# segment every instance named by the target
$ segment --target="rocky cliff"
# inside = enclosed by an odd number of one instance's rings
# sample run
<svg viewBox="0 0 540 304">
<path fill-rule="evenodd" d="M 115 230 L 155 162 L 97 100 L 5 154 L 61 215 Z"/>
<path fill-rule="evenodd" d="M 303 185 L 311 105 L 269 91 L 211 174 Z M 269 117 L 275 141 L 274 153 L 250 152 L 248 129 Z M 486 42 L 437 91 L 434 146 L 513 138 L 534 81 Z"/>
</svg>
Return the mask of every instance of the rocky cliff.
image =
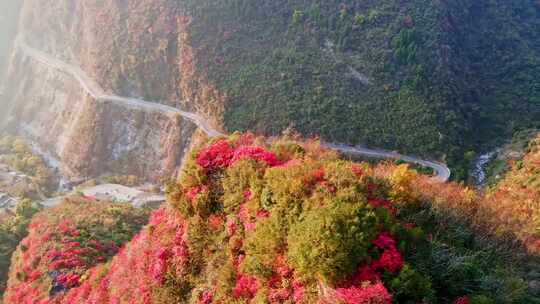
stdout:
<svg viewBox="0 0 540 304">
<path fill-rule="evenodd" d="M 17 22 L 21 5 L 21 2 L 17 1 L 3 1 L 0 5 L 0 77 L 3 77 L 8 63 L 9 54 L 11 50 L 12 42 L 17 30 Z"/>
<path fill-rule="evenodd" d="M 23 36 L 29 45 L 69 64 L 79 67 L 102 87 L 107 94 L 142 98 L 204 114 L 206 119 L 219 126 L 219 97 L 215 90 L 196 75 L 193 69 L 192 53 L 184 42 L 183 26 L 185 22 L 174 1 L 39 1 L 25 1 L 20 18 L 19 37 Z M 5 85 L 6 91 L 1 104 L 7 110 L 2 113 L 2 122 L 11 130 L 30 138 L 44 151 L 60 160 L 62 172 L 72 178 L 81 178 L 103 174 L 135 174 L 153 180 L 170 175 L 179 165 L 196 129 L 194 124 L 180 116 L 134 108 L 127 108 L 121 104 L 99 100 L 84 91 L 80 83 L 73 76 L 40 63 L 19 48 L 14 48 Z"/>
</svg>

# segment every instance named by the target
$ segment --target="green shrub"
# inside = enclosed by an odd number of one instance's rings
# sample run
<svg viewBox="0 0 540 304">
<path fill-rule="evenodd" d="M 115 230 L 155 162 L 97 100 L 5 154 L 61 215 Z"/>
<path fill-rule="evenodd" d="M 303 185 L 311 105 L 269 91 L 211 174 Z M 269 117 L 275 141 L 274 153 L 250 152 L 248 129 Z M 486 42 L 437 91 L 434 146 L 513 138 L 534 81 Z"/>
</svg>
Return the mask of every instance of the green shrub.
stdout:
<svg viewBox="0 0 540 304">
<path fill-rule="evenodd" d="M 394 300 L 400 303 L 408 301 L 415 301 L 415 303 L 430 303 L 435 302 L 435 292 L 432 288 L 430 280 L 416 271 L 409 265 L 405 264 L 399 275 L 391 280 L 389 286 L 394 297 Z"/>
<path fill-rule="evenodd" d="M 491 298 L 487 296 L 483 295 L 477 295 L 470 298 L 470 303 L 473 304 L 495 304 L 496 302 Z"/>
<path fill-rule="evenodd" d="M 41 205 L 33 203 L 30 200 L 24 199 L 17 203 L 16 207 L 13 214 L 5 215 L 0 219 L 0 294 L 2 294 L 6 287 L 7 278 L 12 255 L 20 241 L 27 235 L 27 228 L 34 214 L 41 210 Z"/>
<path fill-rule="evenodd" d="M 369 262 L 370 258 L 368 248 L 377 234 L 377 228 L 380 223 L 374 211 L 362 203 L 354 204 L 338 201 L 327 207 L 310 211 L 297 223 L 292 226 L 287 240 L 288 248 L 287 258 L 290 264 L 298 271 L 303 274 L 303 279 L 313 282 L 320 280 L 330 284 L 334 284 L 351 275 L 358 265 Z"/>
</svg>

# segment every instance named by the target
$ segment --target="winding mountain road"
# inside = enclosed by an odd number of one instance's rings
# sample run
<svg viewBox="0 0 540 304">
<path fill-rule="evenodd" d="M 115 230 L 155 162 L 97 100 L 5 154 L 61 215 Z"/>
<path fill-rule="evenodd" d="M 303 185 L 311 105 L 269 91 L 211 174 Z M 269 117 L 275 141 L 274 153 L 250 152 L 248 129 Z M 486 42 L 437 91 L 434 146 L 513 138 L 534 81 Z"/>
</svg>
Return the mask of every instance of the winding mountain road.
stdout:
<svg viewBox="0 0 540 304">
<path fill-rule="evenodd" d="M 428 167 L 434 170 L 437 174 L 432 178 L 435 180 L 441 182 L 447 182 L 451 175 L 450 169 L 443 163 L 421 159 L 416 157 L 404 155 L 394 152 L 384 150 L 367 148 L 358 146 L 352 147 L 347 145 L 341 144 L 324 143 L 325 147 L 338 151 L 345 154 L 355 155 L 364 157 L 386 159 L 402 160 L 408 163 L 413 163 L 424 167 Z"/>
<path fill-rule="evenodd" d="M 62 61 L 42 51 L 30 47 L 26 42 L 23 34 L 19 34 L 16 40 L 16 46 L 28 56 L 40 63 L 56 70 L 69 74 L 77 80 L 86 93 L 98 101 L 105 102 L 113 102 L 127 107 L 150 112 L 159 112 L 168 115 L 179 115 L 191 121 L 201 129 L 207 136 L 212 137 L 222 136 L 224 134 L 213 128 L 204 118 L 197 114 L 180 110 L 176 108 L 155 102 L 146 101 L 141 99 L 111 95 L 105 92 L 102 87 L 84 72 L 81 68 Z M 398 159 L 423 166 L 432 168 L 437 174 L 432 178 L 439 182 L 445 182 L 449 180 L 451 174 L 450 170 L 445 164 L 433 161 L 424 160 L 411 156 L 402 155 L 398 153 L 375 149 L 371 149 L 360 147 L 355 147 L 339 144 L 325 143 L 324 146 L 342 153 L 361 156 L 365 157 L 387 159 Z"/>
<path fill-rule="evenodd" d="M 191 121 L 195 124 L 205 133 L 211 137 L 215 137 L 224 135 L 212 127 L 199 115 L 181 110 L 176 108 L 155 102 L 151 102 L 140 99 L 107 94 L 101 87 L 101 86 L 85 73 L 81 68 L 64 62 L 46 53 L 31 47 L 25 43 L 24 35 L 19 35 L 16 40 L 16 47 L 20 48 L 24 53 L 36 61 L 49 67 L 69 74 L 77 80 L 87 94 L 99 101 L 106 102 L 114 102 L 130 108 L 151 112 L 158 112 L 166 114 L 177 114 Z"/>
</svg>

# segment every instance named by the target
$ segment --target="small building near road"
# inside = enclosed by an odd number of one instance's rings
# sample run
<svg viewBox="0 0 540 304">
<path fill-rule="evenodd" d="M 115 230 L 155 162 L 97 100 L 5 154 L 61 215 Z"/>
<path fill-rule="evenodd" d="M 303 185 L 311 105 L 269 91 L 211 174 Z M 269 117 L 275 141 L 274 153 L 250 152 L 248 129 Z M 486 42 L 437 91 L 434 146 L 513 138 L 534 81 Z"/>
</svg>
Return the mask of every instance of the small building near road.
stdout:
<svg viewBox="0 0 540 304">
<path fill-rule="evenodd" d="M 62 202 L 65 197 L 61 196 L 62 197 L 57 197 L 51 198 L 41 202 L 39 203 L 45 208 L 50 208 L 54 207 L 58 205 Z"/>
<path fill-rule="evenodd" d="M 151 207 L 157 207 L 166 200 L 165 195 L 158 195 L 142 191 L 135 188 L 132 188 L 116 184 L 103 184 L 97 186 L 91 187 L 83 190 L 82 192 L 84 196 L 93 198 L 99 201 L 109 201 L 131 203 L 134 207 L 141 208 L 146 206 Z"/>
</svg>

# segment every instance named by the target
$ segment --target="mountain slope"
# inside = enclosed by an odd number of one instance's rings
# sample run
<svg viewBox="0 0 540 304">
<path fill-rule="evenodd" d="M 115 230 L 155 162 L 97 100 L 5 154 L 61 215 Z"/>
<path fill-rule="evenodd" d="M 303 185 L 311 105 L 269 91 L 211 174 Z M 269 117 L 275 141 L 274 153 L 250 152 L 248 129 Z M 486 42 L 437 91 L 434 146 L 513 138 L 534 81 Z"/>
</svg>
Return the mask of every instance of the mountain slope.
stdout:
<svg viewBox="0 0 540 304">
<path fill-rule="evenodd" d="M 527 153 L 522 160 L 516 161 L 500 181 L 490 189 L 488 189 L 484 203 L 488 212 L 486 218 L 492 219 L 488 222 L 493 230 L 502 236 L 506 236 L 511 240 L 517 239 L 523 246 L 536 253 L 540 252 L 540 240 L 538 239 L 540 224 L 540 208 L 538 204 L 540 197 L 540 138 L 538 137 L 530 141 Z"/>
<path fill-rule="evenodd" d="M 536 127 L 540 112 L 538 80 L 540 62 L 538 40 L 540 7 L 536 1 L 471 0 L 449 1 L 345 1 L 265 0 L 261 1 L 169 0 L 128 2 L 117 0 L 95 1 L 44 1 L 30 0 L 23 4 L 20 31 L 26 31 L 30 46 L 80 67 L 109 93 L 121 96 L 141 97 L 202 114 L 214 127 L 224 127 L 227 131 L 246 130 L 275 135 L 290 127 L 307 136 L 319 135 L 325 140 L 362 144 L 445 159 L 451 165 L 457 179 L 465 178 L 467 162 L 462 159 L 465 151 L 482 149 L 496 145 L 521 128 Z M 7 87 L 11 89 L 4 101 L 7 105 L 19 104 L 11 111 L 14 120 L 29 124 L 35 129 L 51 129 L 59 123 L 24 114 L 40 104 L 53 104 L 66 93 L 70 99 L 81 100 L 86 96 L 76 96 L 72 83 L 48 75 L 42 70 L 27 72 L 47 83 L 59 81 L 61 86 L 42 88 L 26 79 L 19 61 L 24 59 L 15 54 Z M 43 146 L 67 162 L 78 162 L 82 168 L 69 167 L 75 171 L 81 171 L 90 165 L 90 153 L 99 154 L 97 161 L 111 160 L 111 147 L 99 152 L 79 151 L 86 156 L 73 161 L 73 152 L 63 153 L 63 148 L 44 141 Z M 172 124 L 161 118 L 145 120 L 139 112 L 133 117 L 115 117 L 124 128 Z M 184 152 L 165 149 L 155 161 L 178 164 Z M 72 121 L 87 121 L 85 112 L 100 112 L 79 105 L 80 112 L 69 115 Z M 147 149 L 137 144 L 123 152 L 124 159 L 138 153 L 149 155 Z M 92 138 L 92 131 L 71 134 L 74 142 Z M 55 133 L 48 136 L 57 142 L 71 135 Z M 138 170 L 143 175 L 160 175 L 153 168 Z M 56 114 L 70 112 L 59 106 L 47 108 Z M 186 129 L 181 135 L 189 142 L 192 131 Z M 34 88 L 42 92 L 27 95 L 19 93 Z M 89 118 L 90 125 L 102 125 L 97 118 Z M 161 134 L 150 139 L 163 140 L 168 134 Z M 51 94 L 54 89 L 63 94 Z M 23 90 L 20 83 L 28 83 Z"/>
<path fill-rule="evenodd" d="M 225 114 L 226 125 L 233 129 L 251 129 L 274 133 L 292 124 L 301 132 L 341 141 L 358 142 L 422 153 L 451 152 L 495 143 L 518 128 L 533 125 L 539 114 L 536 78 L 540 73 L 538 40 L 539 6 L 535 1 L 460 1 L 456 2 L 434 1 L 427 4 L 422 1 L 324 1 L 263 1 L 253 5 L 245 1 L 222 2 L 208 1 L 187 2 L 195 17 L 190 25 L 190 40 L 200 51 L 199 67 L 227 93 L 228 101 Z M 532 122 L 522 119 L 523 115 L 531 118 Z"/>
<path fill-rule="evenodd" d="M 25 249 L 43 228 L 36 218 L 28 238 L 22 242 L 15 257 L 5 303 L 19 303 L 36 295 L 46 303 L 198 303 L 333 303 L 346 304 L 423 302 L 428 303 L 535 303 L 540 300 L 527 288 L 529 268 L 517 263 L 515 257 L 498 252 L 480 235 L 475 234 L 469 225 L 474 216 L 476 205 L 473 192 L 456 184 L 433 183 L 427 176 L 418 175 L 405 166 L 381 165 L 373 167 L 341 160 L 333 152 L 322 149 L 318 142 L 297 142 L 283 137 L 272 142 L 246 134 L 229 137 L 216 139 L 196 149 L 191 153 L 178 181 L 170 184 L 168 204 L 152 214 L 148 224 L 107 263 L 93 262 L 94 268 L 65 265 L 60 269 L 59 291 L 47 296 L 43 290 L 51 281 L 43 277 L 43 269 L 54 269 L 59 263 L 52 253 L 39 260 L 37 255 L 47 249 L 52 241 L 33 242 L 29 251 Z M 89 233 L 99 228 L 83 225 Z M 64 274 L 76 274 L 66 283 Z M 56 232 L 55 222 L 46 227 Z M 76 219 L 70 224 L 81 226 Z M 80 246 L 63 241 L 68 246 Z M 39 263 L 29 263 L 37 258 Z"/>
<path fill-rule="evenodd" d="M 148 213 L 134 208 L 126 204 L 118 204 L 96 201 L 78 197 L 66 199 L 57 207 L 37 213 L 30 224 L 28 236 L 21 242 L 13 255 L 9 281 L 4 301 L 14 303 L 46 303 L 49 297 L 53 298 L 78 284 L 87 270 L 97 264 L 103 263 L 118 253 L 121 246 L 132 237 L 146 223 Z"/>
</svg>

